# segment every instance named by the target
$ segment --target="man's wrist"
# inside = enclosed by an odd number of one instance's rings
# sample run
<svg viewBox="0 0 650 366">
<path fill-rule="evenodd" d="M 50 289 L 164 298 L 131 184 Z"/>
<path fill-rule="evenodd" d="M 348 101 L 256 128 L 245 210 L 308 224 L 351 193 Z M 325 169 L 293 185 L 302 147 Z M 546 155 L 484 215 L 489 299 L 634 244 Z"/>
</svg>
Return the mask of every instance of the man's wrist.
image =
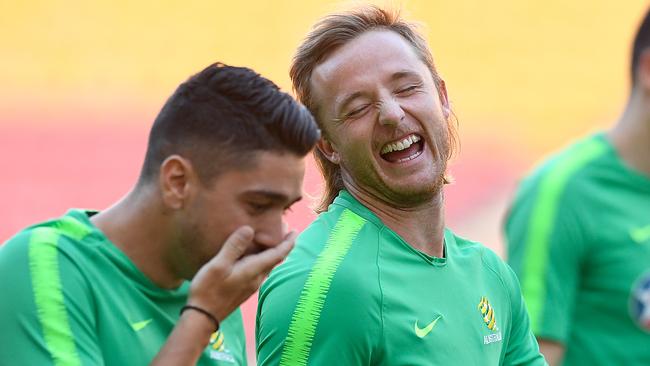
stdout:
<svg viewBox="0 0 650 366">
<path fill-rule="evenodd" d="M 194 339 L 201 339 L 206 347 L 209 342 L 210 337 L 215 331 L 215 327 L 213 322 L 203 314 L 197 311 L 187 310 L 181 313 L 177 327 L 190 331 L 198 338 Z"/>
<path fill-rule="evenodd" d="M 180 315 L 187 311 L 192 311 L 197 312 L 201 314 L 211 321 L 214 327 L 213 332 L 215 332 L 219 330 L 220 324 L 219 320 L 209 311 L 201 307 L 194 305 L 186 304 L 188 305 L 183 306 L 180 311 Z"/>
</svg>

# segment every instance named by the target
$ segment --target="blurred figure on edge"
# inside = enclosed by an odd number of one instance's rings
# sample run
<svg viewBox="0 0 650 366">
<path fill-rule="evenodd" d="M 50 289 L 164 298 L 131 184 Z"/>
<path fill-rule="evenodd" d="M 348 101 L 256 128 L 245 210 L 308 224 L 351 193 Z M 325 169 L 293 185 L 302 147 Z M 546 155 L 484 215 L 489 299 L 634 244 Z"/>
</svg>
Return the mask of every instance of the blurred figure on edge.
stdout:
<svg viewBox="0 0 650 366">
<path fill-rule="evenodd" d="M 510 264 L 519 276 L 531 319 L 532 329 L 539 341 L 541 350 L 551 365 L 650 365 L 650 14 L 646 14 L 634 39 L 630 72 L 632 85 L 628 102 L 621 117 L 611 129 L 584 138 L 547 160 L 521 183 L 505 224 Z"/>
</svg>

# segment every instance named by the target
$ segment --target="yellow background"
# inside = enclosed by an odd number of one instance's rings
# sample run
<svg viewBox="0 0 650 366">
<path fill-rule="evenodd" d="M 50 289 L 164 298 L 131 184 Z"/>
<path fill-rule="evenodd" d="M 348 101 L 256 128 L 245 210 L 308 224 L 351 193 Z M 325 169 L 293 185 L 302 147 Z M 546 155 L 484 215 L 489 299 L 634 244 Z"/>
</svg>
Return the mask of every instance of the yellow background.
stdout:
<svg viewBox="0 0 650 366">
<path fill-rule="evenodd" d="M 0 207 L 0 242 L 27 224 L 62 214 L 68 206 L 103 208 L 124 194 L 136 179 L 150 123 L 167 96 L 186 77 L 215 61 L 251 67 L 289 91 L 288 67 L 295 48 L 318 17 L 357 4 L 314 1 L 0 1 L 0 169 L 4 203 Z M 448 222 L 458 232 L 502 252 L 499 223 L 518 178 L 545 154 L 588 132 L 611 125 L 622 110 L 629 88 L 629 56 L 632 37 L 648 3 L 640 0 L 531 0 L 444 0 L 390 2 L 401 9 L 408 18 L 422 22 L 459 122 L 462 150 L 452 167 L 457 182 L 447 189 Z M 308 174 L 308 192 L 318 192 L 318 177 L 312 167 Z M 251 335 L 251 320 L 247 314 L 247 329 Z"/>
</svg>

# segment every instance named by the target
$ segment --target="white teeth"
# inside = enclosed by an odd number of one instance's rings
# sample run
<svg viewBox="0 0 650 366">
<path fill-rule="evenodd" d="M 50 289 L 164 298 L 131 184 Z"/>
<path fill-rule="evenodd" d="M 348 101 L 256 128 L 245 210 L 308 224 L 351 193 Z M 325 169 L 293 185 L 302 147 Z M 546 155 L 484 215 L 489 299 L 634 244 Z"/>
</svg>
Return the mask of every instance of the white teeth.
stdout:
<svg viewBox="0 0 650 366">
<path fill-rule="evenodd" d="M 403 150 L 409 147 L 414 143 L 420 141 L 420 137 L 412 134 L 403 139 L 399 141 L 386 144 L 381 150 L 381 154 L 385 154 L 390 152 Z"/>
</svg>

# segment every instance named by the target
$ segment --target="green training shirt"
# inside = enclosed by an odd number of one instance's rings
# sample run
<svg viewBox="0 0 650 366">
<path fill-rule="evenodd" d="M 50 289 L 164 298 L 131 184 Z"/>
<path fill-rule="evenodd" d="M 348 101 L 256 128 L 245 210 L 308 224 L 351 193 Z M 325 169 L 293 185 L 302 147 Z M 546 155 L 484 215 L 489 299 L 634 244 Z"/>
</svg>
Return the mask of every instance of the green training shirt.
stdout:
<svg viewBox="0 0 650 366">
<path fill-rule="evenodd" d="M 479 244 L 457 237 L 450 230 L 445 231 L 445 258 L 431 257 L 412 248 L 346 191 L 342 191 L 327 212 L 320 215 L 299 237 L 296 247 L 285 262 L 273 271 L 260 290 L 256 332 L 258 365 L 356 365 L 545 365 L 529 326 L 529 322 L 516 278 L 510 269 L 491 251 Z"/>
<path fill-rule="evenodd" d="M 532 328 L 536 336 L 563 343 L 566 348 L 564 365 L 650 365 L 650 178 L 631 169 L 624 164 L 604 135 L 600 133 L 582 140 L 547 161 L 522 183 L 507 220 L 506 231 L 509 247 L 509 261 L 521 280 L 522 290 L 530 312 Z"/>
<path fill-rule="evenodd" d="M 21 232 L 0 247 L 0 363 L 15 365 L 59 365 L 63 366 L 84 365 L 147 365 L 160 350 L 179 317 L 179 311 L 186 301 L 189 289 L 188 281 L 175 290 L 161 289 L 154 284 L 115 246 L 90 222 L 87 211 L 71 210 L 61 218 L 33 226 Z M 198 364 L 226 366 L 246 365 L 245 344 L 241 313 L 237 310 L 222 322 L 220 331 L 214 334 Z"/>
</svg>

